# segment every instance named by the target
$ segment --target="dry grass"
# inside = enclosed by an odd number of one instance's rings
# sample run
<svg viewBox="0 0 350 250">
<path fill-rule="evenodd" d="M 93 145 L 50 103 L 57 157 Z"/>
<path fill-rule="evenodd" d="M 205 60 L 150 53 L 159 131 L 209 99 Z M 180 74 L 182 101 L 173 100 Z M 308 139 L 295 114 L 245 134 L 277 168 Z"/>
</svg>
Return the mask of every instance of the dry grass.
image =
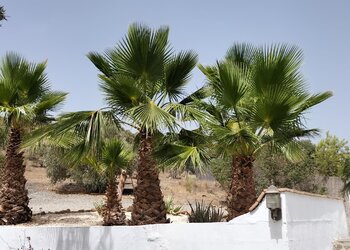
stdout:
<svg viewBox="0 0 350 250">
<path fill-rule="evenodd" d="M 225 201 L 226 197 L 226 193 L 220 186 L 220 184 L 215 181 L 201 180 L 193 175 L 186 175 L 178 179 L 171 178 L 168 173 L 161 173 L 160 176 L 162 192 L 165 197 L 173 197 L 175 205 L 187 206 L 189 202 L 204 200 L 205 203 L 211 203 L 216 206 L 221 207 Z"/>
</svg>

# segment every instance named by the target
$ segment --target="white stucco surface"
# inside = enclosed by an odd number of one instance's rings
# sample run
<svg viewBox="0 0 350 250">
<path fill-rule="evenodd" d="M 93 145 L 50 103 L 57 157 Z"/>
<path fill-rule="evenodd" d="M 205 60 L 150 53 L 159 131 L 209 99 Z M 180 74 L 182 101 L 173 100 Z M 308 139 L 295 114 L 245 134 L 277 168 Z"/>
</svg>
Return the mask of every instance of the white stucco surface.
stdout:
<svg viewBox="0 0 350 250">
<path fill-rule="evenodd" d="M 173 249 L 189 250 L 198 249 L 202 250 L 221 249 L 256 250 L 272 249 L 315 250 L 332 249 L 332 242 L 347 235 L 346 218 L 343 203 L 339 200 L 325 198 L 287 192 L 283 192 L 281 196 L 282 200 L 282 220 L 276 222 L 271 219 L 269 211 L 266 207 L 264 198 L 258 207 L 250 213 L 241 216 L 227 223 L 187 224 L 176 224 L 118 227 L 34 227 L 4 226 L 0 227 L 0 250 L 15 249 L 21 249 L 27 236 L 31 238 L 31 244 L 34 250 L 71 250 L 144 249 L 142 250 Z"/>
</svg>

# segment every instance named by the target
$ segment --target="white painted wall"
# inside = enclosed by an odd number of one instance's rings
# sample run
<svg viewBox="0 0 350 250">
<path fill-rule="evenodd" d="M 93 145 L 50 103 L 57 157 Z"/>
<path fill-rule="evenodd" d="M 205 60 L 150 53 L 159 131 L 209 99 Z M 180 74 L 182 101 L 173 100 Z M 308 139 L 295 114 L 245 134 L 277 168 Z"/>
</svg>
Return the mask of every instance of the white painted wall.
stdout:
<svg viewBox="0 0 350 250">
<path fill-rule="evenodd" d="M 289 249 L 297 250 L 302 249 L 332 249 L 332 241 L 345 237 L 348 235 L 347 222 L 344 205 L 342 200 L 331 199 L 320 197 L 311 196 L 287 192 L 286 192 L 282 194 L 285 198 L 285 215 L 284 222 L 287 226 L 287 236 L 289 243 Z"/>
<path fill-rule="evenodd" d="M 119 227 L 36 227 L 4 226 L 0 227 L 0 250 L 15 249 L 20 248 L 23 244 L 25 237 L 30 236 L 34 250 L 71 250 L 93 250 L 134 249 L 152 250 L 163 249 L 198 249 L 203 250 L 208 249 L 224 249 L 253 250 L 276 249 L 280 250 L 289 249 L 313 249 L 331 249 L 332 241 L 347 234 L 345 214 L 342 202 L 338 200 L 315 197 L 285 192 L 281 194 L 282 200 L 282 221 L 274 222 L 270 217 L 269 212 L 265 205 L 265 200 L 252 212 L 241 216 L 227 223 L 189 224 L 178 224 Z"/>
</svg>

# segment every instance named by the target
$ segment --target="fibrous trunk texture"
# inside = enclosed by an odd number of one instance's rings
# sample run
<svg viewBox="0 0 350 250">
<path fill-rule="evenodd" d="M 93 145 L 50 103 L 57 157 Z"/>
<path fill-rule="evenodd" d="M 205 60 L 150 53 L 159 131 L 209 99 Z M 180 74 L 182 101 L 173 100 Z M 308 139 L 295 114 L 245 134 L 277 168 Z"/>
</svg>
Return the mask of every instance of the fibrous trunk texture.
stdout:
<svg viewBox="0 0 350 250">
<path fill-rule="evenodd" d="M 32 212 L 28 205 L 29 204 L 28 191 L 25 187 L 26 181 L 24 176 L 25 166 L 23 163 L 23 152 L 20 152 L 21 136 L 21 131 L 17 128 L 11 128 L 9 137 L 4 166 L 0 182 L 0 224 L 3 225 L 17 224 L 26 222 L 31 220 Z"/>
<path fill-rule="evenodd" d="M 228 219 L 230 220 L 238 216 L 248 212 L 250 208 L 256 200 L 256 196 L 254 176 L 253 167 L 254 157 L 233 157 L 232 164 L 232 170 L 231 183 L 227 201 L 228 209 Z"/>
<path fill-rule="evenodd" d="M 104 224 L 104 225 L 108 226 L 113 225 L 126 225 L 126 216 L 123 210 L 122 209 L 122 205 L 119 199 L 119 198 L 116 181 L 114 177 L 113 179 L 109 181 L 106 191 L 106 202 L 103 209 L 102 213 Z"/>
<path fill-rule="evenodd" d="M 137 187 L 135 187 L 132 216 L 132 220 L 131 223 L 135 225 L 153 224 L 160 223 L 167 223 L 169 222 L 166 217 L 166 210 L 164 201 L 160 186 L 159 173 L 156 167 L 156 162 L 153 160 L 152 155 L 153 151 L 152 138 L 142 133 L 141 140 L 139 150 L 139 154 L 137 174 Z"/>
</svg>

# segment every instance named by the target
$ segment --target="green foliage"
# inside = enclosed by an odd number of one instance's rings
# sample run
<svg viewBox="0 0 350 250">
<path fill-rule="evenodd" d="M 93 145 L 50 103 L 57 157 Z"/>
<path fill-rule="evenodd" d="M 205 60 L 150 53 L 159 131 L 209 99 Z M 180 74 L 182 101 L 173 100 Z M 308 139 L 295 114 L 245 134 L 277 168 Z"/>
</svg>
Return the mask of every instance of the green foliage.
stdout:
<svg viewBox="0 0 350 250">
<path fill-rule="evenodd" d="M 223 213 L 222 209 L 218 209 L 214 207 L 211 203 L 209 205 L 205 204 L 203 200 L 200 202 L 195 201 L 195 206 L 193 207 L 191 203 L 189 203 L 190 209 L 191 207 L 191 212 L 189 216 L 189 222 L 192 223 L 200 223 L 215 222 L 219 222 L 223 221 L 224 217 L 224 213 Z"/>
<path fill-rule="evenodd" d="M 47 169 L 47 173 L 52 183 L 54 183 L 68 179 L 68 178 L 85 188 L 86 192 L 96 192 L 100 193 L 105 191 L 109 178 L 114 178 L 121 168 L 126 169 L 130 172 L 133 172 L 133 165 L 129 164 L 131 161 L 133 156 L 127 149 L 133 147 L 127 143 L 123 144 L 117 139 L 103 139 L 101 147 L 98 154 L 93 154 L 89 152 L 82 154 L 79 148 L 81 141 L 78 136 L 76 138 L 76 144 L 73 144 L 66 148 L 61 146 L 47 145 L 43 145 L 36 150 L 42 155 L 44 165 Z M 110 131 L 109 135 L 116 138 L 132 137 L 132 134 L 127 131 L 121 130 L 117 132 Z M 125 138 L 124 141 L 131 140 L 131 139 Z M 70 161 L 73 157 L 74 161 Z"/>
<path fill-rule="evenodd" d="M 277 187 L 284 187 L 296 189 L 308 192 L 320 193 L 324 193 L 324 187 L 317 181 L 318 169 L 314 159 L 315 146 L 309 139 L 301 142 L 300 143 L 304 150 L 305 156 L 302 160 L 295 162 L 291 162 L 283 153 L 277 152 L 272 152 L 267 148 L 262 149 L 256 157 L 256 161 L 254 163 L 255 176 L 256 182 L 256 190 L 258 194 L 264 189 L 271 185 L 272 181 Z M 229 189 L 231 177 L 231 163 L 232 159 L 228 157 L 221 158 L 216 156 L 211 162 L 211 171 L 216 180 L 218 181 L 225 190 Z"/>
<path fill-rule="evenodd" d="M 350 150 L 346 140 L 341 139 L 328 133 L 327 133 L 325 139 L 320 140 L 316 147 L 314 155 L 315 161 L 318 167 L 320 173 L 326 176 L 339 176 L 341 177 L 344 172 L 344 168 L 346 164 L 350 157 Z"/>
<path fill-rule="evenodd" d="M 223 189 L 227 191 L 229 190 L 230 182 L 232 171 L 232 166 L 231 168 L 232 160 L 230 157 L 216 157 L 211 160 L 210 164 L 210 168 L 211 172 L 216 180 L 218 181 Z"/>
<path fill-rule="evenodd" d="M 208 80 L 208 85 L 212 90 L 212 95 L 204 108 L 214 116 L 218 122 L 203 124 L 209 127 L 218 148 L 227 155 L 254 156 L 263 147 L 268 147 L 273 150 L 283 152 L 290 160 L 297 160 L 301 158 L 302 152 L 298 139 L 316 134 L 318 129 L 305 129 L 302 123 L 305 111 L 329 98 L 333 94 L 329 92 L 314 94 L 308 93 L 300 68 L 302 63 L 302 51 L 296 47 L 282 44 L 262 47 L 255 47 L 248 44 L 236 44 L 228 52 L 224 60 L 220 61 L 214 66 L 205 67 L 200 65 L 200 69 L 206 76 Z"/>
<path fill-rule="evenodd" d="M 171 214 L 176 215 L 180 213 L 182 209 L 182 206 L 176 206 L 174 203 L 173 197 L 170 197 L 164 201 L 165 203 L 165 207 L 168 214 Z"/>
<path fill-rule="evenodd" d="M 51 147 L 44 147 L 43 146 L 42 151 L 46 151 L 45 152 L 42 157 L 43 161 L 43 165 L 45 166 L 47 171 L 47 175 L 52 183 L 54 184 L 58 182 L 63 181 L 70 177 L 70 175 L 68 167 L 64 161 L 63 160 L 65 155 L 65 151 L 64 150 Z"/>
<path fill-rule="evenodd" d="M 2 60 L 0 67 L 0 115 L 8 126 L 12 126 L 23 127 L 23 125 L 33 125 L 39 123 L 47 122 L 53 119 L 49 113 L 53 111 L 65 100 L 66 93 L 60 92 L 54 92 L 50 90 L 50 85 L 47 76 L 45 72 L 46 68 L 46 61 L 39 63 L 35 63 L 29 62 L 22 57 L 15 53 L 7 53 Z"/>
<path fill-rule="evenodd" d="M 71 169 L 69 169 L 70 177 L 75 183 L 80 185 L 84 187 L 87 192 L 94 193 L 101 193 L 105 192 L 107 186 L 108 180 L 108 179 L 105 175 L 101 174 L 101 172 L 93 166 L 89 165 L 85 165 L 81 164 L 83 165 L 78 165 L 74 167 Z"/>
<path fill-rule="evenodd" d="M 92 166 L 81 164 L 74 166 L 69 166 L 64 159 L 66 154 L 67 154 L 67 150 L 60 149 L 52 147 L 47 147 L 46 153 L 43 156 L 43 163 L 47 170 L 47 174 L 51 182 L 55 183 L 69 179 L 73 180 L 77 184 L 81 185 L 88 192 L 95 192 L 100 193 L 105 191 L 107 183 L 107 178 L 102 175 L 94 166 Z"/>
<path fill-rule="evenodd" d="M 304 149 L 305 156 L 302 161 L 295 162 L 291 162 L 286 156 L 281 153 L 272 153 L 267 149 L 262 150 L 258 156 L 256 161 L 254 164 L 257 183 L 256 184 L 258 193 L 272 184 L 273 182 L 275 186 L 291 188 L 309 192 L 316 192 L 318 193 L 322 191 L 322 187 L 318 184 L 316 179 L 317 171 L 317 167 L 314 160 L 313 155 L 315 151 L 315 146 L 309 141 L 301 141 L 300 143 Z"/>
</svg>

